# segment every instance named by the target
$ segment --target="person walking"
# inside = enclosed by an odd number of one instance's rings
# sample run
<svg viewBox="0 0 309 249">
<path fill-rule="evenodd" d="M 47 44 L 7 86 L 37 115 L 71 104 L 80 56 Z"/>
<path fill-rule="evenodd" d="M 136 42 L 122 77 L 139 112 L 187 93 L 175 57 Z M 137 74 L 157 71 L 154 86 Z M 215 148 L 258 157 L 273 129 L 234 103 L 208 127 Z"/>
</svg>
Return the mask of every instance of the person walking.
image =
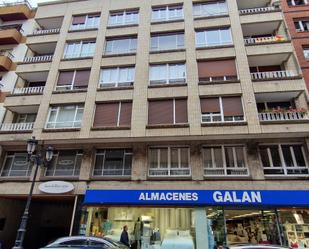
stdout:
<svg viewBox="0 0 309 249">
<path fill-rule="evenodd" d="M 126 224 L 123 228 L 123 230 L 121 234 L 120 241 L 120 242 L 129 247 L 130 247 L 128 232 L 127 233 L 128 229 L 128 227 Z"/>
</svg>

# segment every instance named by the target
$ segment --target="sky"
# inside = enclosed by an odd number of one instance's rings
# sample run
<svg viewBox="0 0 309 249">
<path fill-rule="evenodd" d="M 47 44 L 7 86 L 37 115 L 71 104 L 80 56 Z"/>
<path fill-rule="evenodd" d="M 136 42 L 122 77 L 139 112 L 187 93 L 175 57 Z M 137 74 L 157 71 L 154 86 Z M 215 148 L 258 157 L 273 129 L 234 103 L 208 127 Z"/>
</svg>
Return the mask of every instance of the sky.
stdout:
<svg viewBox="0 0 309 249">
<path fill-rule="evenodd" d="M 46 2 L 53 1 L 51 0 L 28 0 L 29 3 L 34 7 L 38 6 L 37 5 L 37 3 Z M 0 3 L 9 3 L 19 1 L 21 0 L 0 0 Z"/>
</svg>

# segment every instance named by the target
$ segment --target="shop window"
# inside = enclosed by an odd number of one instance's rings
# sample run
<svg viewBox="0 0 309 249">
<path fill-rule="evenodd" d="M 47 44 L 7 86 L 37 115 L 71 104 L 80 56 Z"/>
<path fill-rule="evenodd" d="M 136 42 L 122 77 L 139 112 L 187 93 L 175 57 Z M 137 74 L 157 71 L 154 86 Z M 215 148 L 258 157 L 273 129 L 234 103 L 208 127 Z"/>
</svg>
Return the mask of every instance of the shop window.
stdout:
<svg viewBox="0 0 309 249">
<path fill-rule="evenodd" d="M 132 163 L 132 150 L 130 149 L 107 149 L 103 150 L 97 150 L 96 155 L 96 160 L 94 169 L 93 174 L 95 176 L 129 176 L 131 175 Z"/>
<path fill-rule="evenodd" d="M 26 177 L 30 176 L 32 169 L 30 162 L 28 160 L 28 155 L 27 153 L 17 152 L 8 152 L 6 155 L 4 162 L 3 167 L 1 171 L 1 176 L 4 177 Z"/>
<path fill-rule="evenodd" d="M 154 147 L 149 149 L 149 176 L 153 177 L 180 176 L 191 176 L 191 170 L 189 165 L 190 155 L 189 156 L 190 151 L 188 147 Z"/>
<path fill-rule="evenodd" d="M 230 28 L 224 28 L 220 29 L 216 29 L 201 31 L 196 31 L 196 47 L 206 47 L 219 46 L 232 45 L 233 43 L 232 39 L 231 30 Z"/>
<path fill-rule="evenodd" d="M 184 17 L 183 10 L 183 6 L 181 5 L 172 6 L 154 7 L 152 10 L 152 22 L 162 22 L 178 20 L 182 20 Z"/>
<path fill-rule="evenodd" d="M 264 175 L 306 175 L 309 173 L 308 168 L 308 164 L 306 159 L 304 147 L 300 144 L 291 144 L 293 145 L 285 144 L 281 144 L 277 145 L 261 145 L 259 148 L 260 157 L 264 170 Z"/>
<path fill-rule="evenodd" d="M 206 208 L 207 222 L 207 226 L 209 249 L 213 249 L 218 248 L 225 245 L 226 244 L 226 240 L 225 225 L 224 210 L 222 208 L 216 207 L 208 207 L 210 208 Z"/>
<path fill-rule="evenodd" d="M 219 146 L 203 147 L 203 153 L 204 175 L 207 176 L 231 176 L 248 175 L 248 170 L 246 160 L 246 151 L 244 145 L 232 146 L 227 146 L 221 145 L 223 146 Z"/>
<path fill-rule="evenodd" d="M 101 88 L 116 87 L 120 87 L 133 86 L 134 81 L 135 77 L 135 68 L 133 67 L 116 67 L 114 68 L 107 68 L 101 69 L 100 81 L 99 85 Z"/>
<path fill-rule="evenodd" d="M 149 76 L 150 85 L 157 85 L 174 84 L 185 83 L 186 81 L 186 66 L 184 63 L 178 64 L 180 63 L 176 64 L 168 64 L 150 65 L 150 69 Z"/>
<path fill-rule="evenodd" d="M 220 1 L 216 2 L 213 2 L 197 3 L 193 5 L 193 13 L 195 17 L 203 17 L 214 16 L 227 15 L 228 13 L 227 5 L 225 1 Z"/>
<path fill-rule="evenodd" d="M 82 159 L 82 151 L 69 150 L 66 150 L 62 151 L 54 152 L 54 155 L 52 160 L 49 166 L 46 170 L 45 175 L 48 176 L 79 176 Z"/>
<path fill-rule="evenodd" d="M 90 69 L 86 70 L 82 70 L 68 71 L 60 71 L 59 74 L 57 83 L 56 90 L 67 90 L 80 89 L 84 89 L 88 87 L 88 85 L 90 74 Z"/>
<path fill-rule="evenodd" d="M 162 34 L 152 35 L 151 38 L 151 51 L 158 51 L 171 50 L 180 49 L 184 48 L 184 33 L 177 33 L 173 34 Z"/>
</svg>

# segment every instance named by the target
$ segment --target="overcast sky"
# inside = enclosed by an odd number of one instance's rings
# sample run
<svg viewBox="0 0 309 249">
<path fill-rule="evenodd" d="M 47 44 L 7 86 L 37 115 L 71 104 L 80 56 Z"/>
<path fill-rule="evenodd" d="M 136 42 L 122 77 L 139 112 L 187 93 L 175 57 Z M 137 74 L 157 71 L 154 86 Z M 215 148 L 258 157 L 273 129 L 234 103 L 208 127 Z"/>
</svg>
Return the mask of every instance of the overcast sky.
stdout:
<svg viewBox="0 0 309 249">
<path fill-rule="evenodd" d="M 37 5 L 37 3 L 52 1 L 53 0 L 28 0 L 28 1 L 32 6 L 36 7 Z M 0 0 L 0 3 L 7 3 L 19 1 L 21 0 Z"/>
</svg>

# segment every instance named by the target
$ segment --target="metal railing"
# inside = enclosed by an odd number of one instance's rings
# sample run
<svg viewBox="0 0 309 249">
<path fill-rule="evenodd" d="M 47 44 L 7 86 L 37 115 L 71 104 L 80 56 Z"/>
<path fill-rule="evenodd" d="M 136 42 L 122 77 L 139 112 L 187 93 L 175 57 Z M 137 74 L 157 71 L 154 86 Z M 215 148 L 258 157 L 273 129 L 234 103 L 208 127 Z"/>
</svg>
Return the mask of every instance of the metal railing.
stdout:
<svg viewBox="0 0 309 249">
<path fill-rule="evenodd" d="M 161 168 L 155 169 L 157 168 L 152 168 L 150 169 L 149 170 L 149 176 L 154 177 L 182 177 L 180 176 L 185 177 L 191 176 L 191 169 L 189 168 L 169 168 L 171 169 L 165 168 Z"/>
<path fill-rule="evenodd" d="M 248 169 L 246 168 L 204 168 L 204 176 L 241 176 L 248 175 Z"/>
<path fill-rule="evenodd" d="M 0 124 L 0 131 L 13 131 L 11 132 L 18 131 L 31 131 L 33 128 L 34 123 L 32 122 L 30 123 L 4 123 Z"/>
<path fill-rule="evenodd" d="M 56 28 L 52 29 L 43 29 L 39 30 L 39 29 L 34 31 L 32 34 L 33 35 L 44 35 L 51 34 L 55 34 L 60 32 L 60 28 Z"/>
<path fill-rule="evenodd" d="M 279 71 L 261 72 L 257 72 L 251 73 L 251 78 L 254 80 L 273 79 L 277 79 L 284 78 L 295 77 L 296 75 L 294 71 L 289 70 L 285 70 L 283 71 Z"/>
<path fill-rule="evenodd" d="M 25 94 L 29 95 L 34 94 L 42 94 L 44 90 L 44 86 L 40 86 L 36 87 L 32 87 L 16 88 L 14 89 L 13 92 L 14 95 Z"/>
<path fill-rule="evenodd" d="M 9 25 L 0 25 L 0 31 L 3 30 L 15 29 L 19 31 L 22 31 L 23 33 L 22 25 L 20 24 L 13 24 Z"/>
<path fill-rule="evenodd" d="M 14 56 L 10 51 L 1 50 L 0 52 L 0 56 L 5 56 L 12 60 L 13 60 Z"/>
<path fill-rule="evenodd" d="M 52 61 L 53 55 L 42 55 L 42 56 L 26 57 L 24 58 L 23 62 L 26 63 L 35 63 L 44 62 L 48 62 Z"/>
<path fill-rule="evenodd" d="M 264 7 L 254 8 L 239 10 L 239 13 L 242 14 L 249 14 L 260 13 L 271 12 L 279 9 L 278 7 L 270 6 L 268 7 Z"/>
<path fill-rule="evenodd" d="M 309 119 L 308 114 L 303 112 L 290 112 L 286 111 L 288 112 L 268 112 L 260 113 L 258 114 L 260 122 L 261 121 L 278 121 L 295 120 L 302 120 Z"/>
<path fill-rule="evenodd" d="M 253 44 L 266 43 L 280 42 L 285 41 L 285 38 L 283 36 L 279 36 L 279 35 L 277 36 L 264 37 L 252 38 L 245 38 L 244 41 L 245 45 Z"/>
<path fill-rule="evenodd" d="M 26 0 L 20 0 L 18 1 L 10 2 L 2 1 L 4 2 L 0 3 L 0 7 L 7 7 L 19 5 L 27 5 L 31 10 L 32 8 L 32 7 L 30 3 Z"/>
</svg>

